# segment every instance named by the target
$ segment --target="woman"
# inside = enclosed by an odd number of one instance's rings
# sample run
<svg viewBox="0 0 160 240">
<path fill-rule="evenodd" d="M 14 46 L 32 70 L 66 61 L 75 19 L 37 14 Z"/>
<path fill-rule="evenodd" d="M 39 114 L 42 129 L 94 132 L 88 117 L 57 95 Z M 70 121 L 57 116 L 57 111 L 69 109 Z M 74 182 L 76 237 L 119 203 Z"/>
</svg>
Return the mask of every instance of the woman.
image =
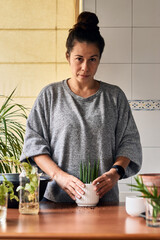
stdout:
<svg viewBox="0 0 160 240">
<path fill-rule="evenodd" d="M 93 184 L 102 201 L 115 202 L 119 201 L 117 181 L 121 178 L 125 178 L 136 174 L 140 169 L 142 160 L 141 155 L 141 146 L 138 132 L 127 100 L 124 94 L 120 88 L 94 79 L 101 57 L 104 47 L 104 41 L 99 31 L 97 16 L 93 13 L 87 12 L 82 12 L 77 19 L 77 24 L 70 30 L 66 44 L 67 50 L 66 57 L 71 68 L 72 74 L 71 78 L 55 83 L 49 85 L 42 90 L 35 103 L 28 118 L 23 152 L 21 160 L 27 157 L 33 158 L 37 165 L 53 179 L 48 185 L 44 196 L 47 199 L 56 202 L 73 202 L 76 197 L 80 199 L 80 193 L 84 195 L 83 187 L 86 187 L 79 179 L 79 167 L 81 161 L 87 162 L 89 158 L 91 162 L 100 159 L 100 177 L 94 180 Z"/>
</svg>

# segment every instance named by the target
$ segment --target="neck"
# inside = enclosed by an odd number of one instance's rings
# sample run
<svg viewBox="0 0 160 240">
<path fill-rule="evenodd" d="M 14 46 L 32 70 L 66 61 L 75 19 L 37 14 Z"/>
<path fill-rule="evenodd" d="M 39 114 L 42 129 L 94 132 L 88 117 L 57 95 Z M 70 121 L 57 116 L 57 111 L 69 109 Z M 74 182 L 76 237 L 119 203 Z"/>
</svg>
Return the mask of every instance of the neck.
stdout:
<svg viewBox="0 0 160 240">
<path fill-rule="evenodd" d="M 68 85 L 72 92 L 74 92 L 76 95 L 86 98 L 94 94 L 98 91 L 100 84 L 98 81 L 94 80 L 91 82 L 87 82 L 89 83 L 85 82 L 86 83 L 77 82 L 75 82 L 72 78 L 68 80 Z"/>
</svg>

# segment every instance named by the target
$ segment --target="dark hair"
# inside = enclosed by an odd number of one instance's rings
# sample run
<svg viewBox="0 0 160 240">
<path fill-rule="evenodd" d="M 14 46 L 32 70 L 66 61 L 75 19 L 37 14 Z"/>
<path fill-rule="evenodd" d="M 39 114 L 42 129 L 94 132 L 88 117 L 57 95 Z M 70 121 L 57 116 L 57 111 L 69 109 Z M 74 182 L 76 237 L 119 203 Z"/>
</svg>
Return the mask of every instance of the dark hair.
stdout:
<svg viewBox="0 0 160 240">
<path fill-rule="evenodd" d="M 69 30 L 69 34 L 66 43 L 67 53 L 71 54 L 70 53 L 72 50 L 76 41 L 80 42 L 95 43 L 98 48 L 100 52 L 100 57 L 101 57 L 105 44 L 104 40 L 100 33 L 98 25 L 99 21 L 97 16 L 93 13 L 84 11 L 79 15 L 77 19 L 77 23 L 73 26 L 73 28 Z"/>
</svg>

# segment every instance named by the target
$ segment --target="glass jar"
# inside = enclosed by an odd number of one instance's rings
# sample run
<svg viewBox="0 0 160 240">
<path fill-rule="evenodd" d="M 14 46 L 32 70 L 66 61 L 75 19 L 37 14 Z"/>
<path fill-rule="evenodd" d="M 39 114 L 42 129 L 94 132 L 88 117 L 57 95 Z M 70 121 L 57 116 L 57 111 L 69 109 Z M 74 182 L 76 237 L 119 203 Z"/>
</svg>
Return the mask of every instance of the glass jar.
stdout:
<svg viewBox="0 0 160 240">
<path fill-rule="evenodd" d="M 19 212 L 22 214 L 38 214 L 39 212 L 39 186 L 40 180 L 38 172 L 36 167 L 32 167 L 32 172 L 29 177 L 23 169 L 19 177 L 20 184 L 19 201 Z"/>
<path fill-rule="evenodd" d="M 147 198 L 146 201 L 146 225 L 150 227 L 160 227 L 160 199 L 151 199 Z"/>
<path fill-rule="evenodd" d="M 1 193 L 0 200 L 0 222 L 2 222 L 6 221 L 7 212 L 8 198 L 8 193 L 3 193 L 2 195 Z"/>
</svg>

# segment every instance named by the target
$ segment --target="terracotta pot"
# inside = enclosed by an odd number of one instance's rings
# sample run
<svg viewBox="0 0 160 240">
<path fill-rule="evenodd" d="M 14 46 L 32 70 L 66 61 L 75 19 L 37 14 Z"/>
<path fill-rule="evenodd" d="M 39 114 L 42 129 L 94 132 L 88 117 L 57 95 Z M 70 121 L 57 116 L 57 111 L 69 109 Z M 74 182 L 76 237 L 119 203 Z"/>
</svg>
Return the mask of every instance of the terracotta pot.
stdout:
<svg viewBox="0 0 160 240">
<path fill-rule="evenodd" d="M 144 184 L 149 188 L 154 186 L 158 187 L 158 192 L 160 195 L 160 173 L 149 173 L 147 174 L 142 174 L 138 175 L 141 176 Z"/>
</svg>

